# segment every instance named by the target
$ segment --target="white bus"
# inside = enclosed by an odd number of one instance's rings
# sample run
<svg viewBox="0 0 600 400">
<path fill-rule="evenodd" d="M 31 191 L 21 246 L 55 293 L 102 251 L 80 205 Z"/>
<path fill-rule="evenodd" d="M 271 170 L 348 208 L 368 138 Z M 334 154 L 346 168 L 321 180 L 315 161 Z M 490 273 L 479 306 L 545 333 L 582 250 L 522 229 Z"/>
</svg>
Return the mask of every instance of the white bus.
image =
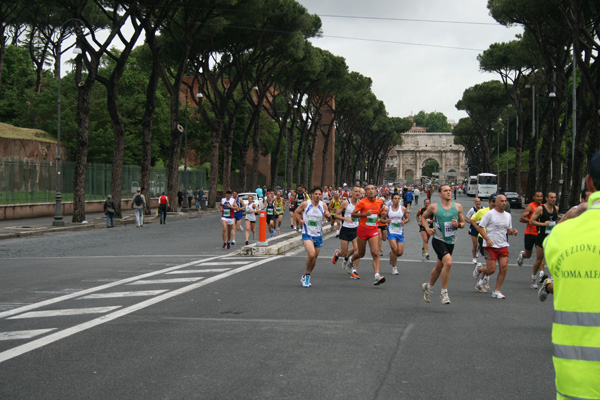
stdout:
<svg viewBox="0 0 600 400">
<path fill-rule="evenodd" d="M 467 195 L 471 197 L 473 197 L 477 196 L 477 176 L 475 175 L 476 176 L 471 176 L 468 178 L 467 185 Z"/>
<path fill-rule="evenodd" d="M 481 173 L 477 175 L 477 197 L 482 198 L 489 198 L 490 195 L 497 193 L 497 177 L 495 174 L 487 173 Z"/>
</svg>

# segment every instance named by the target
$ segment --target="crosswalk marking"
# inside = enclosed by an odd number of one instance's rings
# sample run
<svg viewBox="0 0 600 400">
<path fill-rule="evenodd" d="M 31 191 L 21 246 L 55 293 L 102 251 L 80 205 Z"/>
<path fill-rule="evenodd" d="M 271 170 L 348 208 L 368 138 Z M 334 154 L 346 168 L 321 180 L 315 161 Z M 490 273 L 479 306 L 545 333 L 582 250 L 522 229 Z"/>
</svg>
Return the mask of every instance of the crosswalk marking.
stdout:
<svg viewBox="0 0 600 400">
<path fill-rule="evenodd" d="M 26 330 L 20 331 L 0 332 L 0 341 L 7 340 L 12 340 L 27 339 L 35 337 L 54 330 L 57 328 L 51 328 L 49 329 Z"/>
<path fill-rule="evenodd" d="M 195 265 L 198 266 L 215 266 L 238 265 L 242 265 L 250 263 L 247 261 L 224 261 L 222 262 L 200 262 Z"/>
<path fill-rule="evenodd" d="M 167 275 L 176 274 L 180 274 L 201 273 L 213 273 L 224 272 L 229 270 L 232 268 L 219 268 L 221 269 L 217 269 L 195 270 L 182 270 L 174 271 L 167 273 L 165 274 Z"/>
<path fill-rule="evenodd" d="M 127 284 L 129 285 L 142 285 L 161 284 L 178 283 L 195 282 L 200 280 L 204 278 L 202 277 L 194 277 L 192 278 L 176 278 L 166 279 L 144 280 L 140 280 L 133 282 Z"/>
<path fill-rule="evenodd" d="M 158 295 L 167 291 L 169 291 L 166 289 L 162 290 L 155 290 L 141 291 L 119 292 L 101 293 L 95 294 L 91 294 L 77 299 L 77 300 L 86 299 L 98 299 L 115 298 L 130 297 L 134 297 L 151 296 Z"/>
<path fill-rule="evenodd" d="M 88 308 L 66 309 L 53 310 L 35 311 L 30 312 L 23 314 L 18 315 L 8 318 L 9 319 L 39 318 L 47 317 L 60 316 L 68 316 L 89 314 L 93 314 L 106 313 L 112 311 L 121 307 L 122 306 L 110 306 L 108 307 L 96 307 Z"/>
</svg>

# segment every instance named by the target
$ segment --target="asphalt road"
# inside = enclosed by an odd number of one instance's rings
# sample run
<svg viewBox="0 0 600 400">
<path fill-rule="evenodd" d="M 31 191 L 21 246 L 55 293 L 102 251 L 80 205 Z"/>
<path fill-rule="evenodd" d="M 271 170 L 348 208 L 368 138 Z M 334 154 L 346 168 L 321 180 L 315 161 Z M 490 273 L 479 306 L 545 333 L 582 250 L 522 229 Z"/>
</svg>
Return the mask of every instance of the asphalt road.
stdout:
<svg viewBox="0 0 600 400">
<path fill-rule="evenodd" d="M 52 234 L 0 241 L 0 399 L 483 399 L 541 399 L 555 396 L 551 349 L 552 300 L 540 304 L 536 291 L 529 288 L 530 259 L 523 268 L 516 267 L 516 255 L 522 247 L 524 225 L 518 222 L 518 209 L 512 218 L 520 236 L 511 238 L 511 262 L 503 290 L 505 301 L 474 291 L 469 239 L 466 230 L 459 232 L 449 290 L 452 305 L 441 305 L 437 283 L 430 304 L 424 302 L 420 285 L 427 280 L 434 261 L 421 260 L 421 240 L 414 220 L 406 226 L 406 250 L 399 264 L 400 276 L 392 276 L 385 243 L 382 270 L 388 280 L 381 286 L 373 286 L 371 259 L 362 260 L 359 270 L 362 280 L 353 280 L 330 258 L 340 241 L 332 237 L 326 239 L 308 290 L 299 285 L 306 258 L 302 249 L 277 257 L 238 257 L 235 249 L 222 250 L 218 215 L 173 218 L 165 225 L 153 224 Z M 467 209 L 473 199 L 463 197 L 458 199 Z"/>
</svg>

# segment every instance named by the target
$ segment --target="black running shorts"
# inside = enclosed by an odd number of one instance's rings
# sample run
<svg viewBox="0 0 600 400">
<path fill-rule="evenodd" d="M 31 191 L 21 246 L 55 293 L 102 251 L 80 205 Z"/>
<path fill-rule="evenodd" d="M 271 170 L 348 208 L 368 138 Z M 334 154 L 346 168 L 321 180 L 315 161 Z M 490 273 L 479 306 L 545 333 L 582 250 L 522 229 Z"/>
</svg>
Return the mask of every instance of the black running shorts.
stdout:
<svg viewBox="0 0 600 400">
<path fill-rule="evenodd" d="M 341 240 L 345 241 L 350 242 L 356 238 L 357 236 L 357 228 L 352 228 L 342 227 L 340 231 L 339 238 Z"/>
<path fill-rule="evenodd" d="M 454 247 L 454 244 L 448 244 L 443 241 L 433 238 L 432 241 L 432 246 L 437 255 L 438 259 L 442 260 L 444 256 L 448 254 L 452 255 Z"/>
</svg>

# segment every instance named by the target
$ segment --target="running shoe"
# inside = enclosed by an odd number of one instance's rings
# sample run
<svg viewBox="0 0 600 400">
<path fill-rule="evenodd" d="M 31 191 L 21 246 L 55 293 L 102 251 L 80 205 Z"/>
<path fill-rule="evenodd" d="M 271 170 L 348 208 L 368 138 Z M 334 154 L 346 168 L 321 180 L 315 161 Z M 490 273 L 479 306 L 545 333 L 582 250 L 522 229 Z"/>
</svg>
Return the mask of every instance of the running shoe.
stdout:
<svg viewBox="0 0 600 400">
<path fill-rule="evenodd" d="M 272 232 L 271 230 L 270 238 L 273 238 L 274 236 L 274 231 L 275 233 L 274 229 Z"/>
<path fill-rule="evenodd" d="M 393 267 L 392 272 L 393 275 L 399 275 L 399 273 L 397 267 Z"/>
<path fill-rule="evenodd" d="M 425 257 L 426 253 L 422 247 L 422 257 Z"/>
<path fill-rule="evenodd" d="M 293 225 L 291 225 L 291 229 L 294 229 L 295 231 L 295 226 Z"/>
<path fill-rule="evenodd" d="M 334 254 L 332 258 L 332 263 L 335 264 L 336 264 L 339 258 L 339 250 L 335 250 Z"/>
<path fill-rule="evenodd" d="M 231 241 L 231 245 L 235 245 L 237 243 L 235 241 Z"/>
<path fill-rule="evenodd" d="M 491 290 L 489 284 L 489 276 L 487 275 L 486 274 L 483 278 L 483 286 L 486 292 L 489 292 Z"/>
<path fill-rule="evenodd" d="M 360 278 L 356 271 L 353 271 L 350 275 L 351 279 L 355 279 L 356 280 L 360 279 Z"/>
<path fill-rule="evenodd" d="M 336 236 L 334 237 L 338 238 L 340 234 L 340 230 L 336 230 Z"/>
<path fill-rule="evenodd" d="M 431 293 L 430 288 L 429 288 L 427 283 L 423 283 L 422 286 L 423 293 L 424 299 L 427 303 L 430 303 L 431 301 Z"/>
<path fill-rule="evenodd" d="M 545 302 L 549 294 L 548 289 L 549 284 L 552 283 L 552 279 L 546 278 L 543 282 L 538 292 L 538 297 L 541 302 Z"/>
<path fill-rule="evenodd" d="M 544 271 L 545 270 L 540 270 L 539 273 L 539 277 L 538 282 L 542 283 L 545 278 L 543 277 L 545 276 L 547 277 Z"/>
<path fill-rule="evenodd" d="M 311 287 L 310 279 L 310 275 L 302 275 L 301 280 L 302 286 L 306 288 Z"/>
<path fill-rule="evenodd" d="M 354 264 L 352 259 L 350 258 L 347 263 L 347 264 L 346 268 L 348 273 L 351 273 L 354 269 Z"/>
<path fill-rule="evenodd" d="M 518 266 L 522 266 L 524 261 L 523 254 L 524 256 L 524 251 L 520 251 L 519 255 L 517 259 L 517 264 Z"/>
<path fill-rule="evenodd" d="M 505 299 L 506 297 L 506 296 L 502 294 L 502 293 L 498 291 L 494 291 L 492 294 L 493 299 L 494 298 L 501 299 Z"/>
<path fill-rule="evenodd" d="M 249 243 L 249 241 L 245 241 L 245 244 L 248 245 Z"/>
<path fill-rule="evenodd" d="M 472 261 L 474 265 L 477 264 L 477 258 L 473 258 Z"/>
<path fill-rule="evenodd" d="M 440 299 L 442 304 L 451 304 L 448 294 L 448 292 L 445 292 L 440 294 Z"/>
<path fill-rule="evenodd" d="M 478 292 L 482 293 L 486 293 L 488 291 L 485 288 L 485 287 L 482 280 L 480 280 L 475 286 L 475 288 Z"/>
<path fill-rule="evenodd" d="M 475 266 L 473 273 L 473 278 L 478 280 L 482 277 L 480 277 L 481 273 L 479 270 L 479 267 L 482 267 L 482 265 L 481 263 L 477 263 Z"/>
<path fill-rule="evenodd" d="M 374 285 L 379 285 L 385 282 L 385 277 L 382 275 L 380 275 L 379 278 L 375 278 L 374 281 Z"/>
<path fill-rule="evenodd" d="M 530 282 L 530 288 L 534 289 L 538 289 L 537 277 L 530 276 L 529 278 Z"/>
<path fill-rule="evenodd" d="M 227 243 L 227 249 L 230 249 L 230 243 Z"/>
<path fill-rule="evenodd" d="M 226 248 L 227 247 L 227 243 L 223 243 L 223 248 Z"/>
<path fill-rule="evenodd" d="M 280 230 L 278 227 L 276 234 L 276 235 L 280 235 Z"/>
<path fill-rule="evenodd" d="M 425 256 L 425 258 L 428 260 L 430 260 L 430 256 L 426 251 Z"/>
<path fill-rule="evenodd" d="M 383 250 L 380 250 L 380 256 L 383 256 Z"/>
</svg>

